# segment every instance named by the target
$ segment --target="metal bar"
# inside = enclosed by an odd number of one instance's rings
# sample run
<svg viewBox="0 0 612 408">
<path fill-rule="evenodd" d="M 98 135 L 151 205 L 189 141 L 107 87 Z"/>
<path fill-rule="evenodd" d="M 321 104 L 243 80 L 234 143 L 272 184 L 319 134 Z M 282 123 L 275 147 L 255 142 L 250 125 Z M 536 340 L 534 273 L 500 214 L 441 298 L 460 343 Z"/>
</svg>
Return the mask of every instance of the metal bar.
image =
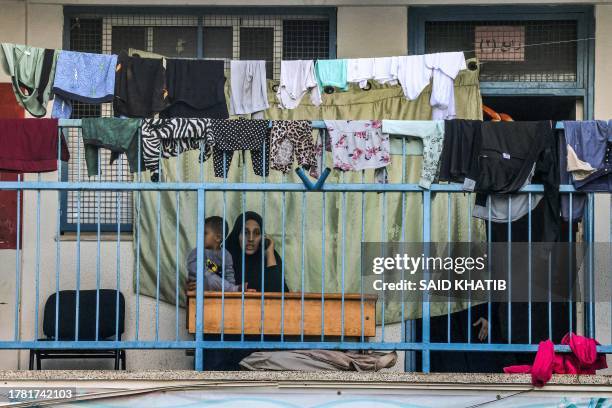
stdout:
<svg viewBox="0 0 612 408">
<path fill-rule="evenodd" d="M 305 225 L 306 203 L 306 193 L 302 193 L 301 221 L 301 264 L 300 268 L 301 278 L 301 301 L 300 340 L 304 342 L 304 335 L 305 313 L 304 307 L 305 305 L 304 299 L 305 287 Z M 284 281 L 282 284 L 284 285 Z"/>
<path fill-rule="evenodd" d="M 21 216 L 21 199 L 22 191 L 16 191 L 17 197 L 17 205 L 16 203 L 17 211 L 16 218 L 17 222 L 16 241 L 16 255 L 15 262 L 16 266 L 15 281 L 16 282 L 15 289 L 15 307 L 14 320 L 15 318 L 14 327 L 14 341 L 18 341 L 19 337 L 20 321 L 21 289 Z M 17 173 L 17 181 L 21 182 L 21 174 Z"/>
<path fill-rule="evenodd" d="M 528 343 L 532 343 L 532 210 L 532 194 L 528 192 L 528 207 L 530 210 L 528 213 L 528 300 Z"/>
<path fill-rule="evenodd" d="M 162 182 L 158 183 L 104 182 L 97 183 L 83 182 L 21 182 L 5 181 L 0 183 L 0 190 L 36 190 L 47 191 L 51 190 L 70 191 L 196 191 L 200 188 L 204 188 L 208 191 L 275 191 L 279 192 L 286 191 L 294 191 L 301 192 L 307 190 L 303 184 L 295 183 L 207 183 L 174 183 Z M 336 184 L 325 184 L 320 191 L 337 192 L 463 192 L 461 185 L 453 184 L 440 184 L 432 185 L 430 190 L 425 190 L 417 184 L 403 184 L 397 183 L 391 184 L 363 183 L 340 183 Z M 523 187 L 519 192 L 544 193 L 543 186 L 534 184 Z M 563 193 L 576 192 L 572 185 L 561 185 L 559 191 Z"/>
<path fill-rule="evenodd" d="M 17 342 L 7 341 L 0 342 L 0 349 L 67 349 L 71 348 L 102 349 L 196 349 L 196 356 L 198 349 L 307 349 L 388 350 L 457 351 L 513 352 L 537 352 L 538 345 L 522 344 L 498 344 L 492 345 L 480 343 L 427 343 L 429 344 L 415 342 L 411 343 L 391 342 L 379 343 L 373 342 L 369 343 L 351 342 L 311 342 L 247 341 L 226 341 L 226 342 L 198 340 L 194 341 L 114 341 L 56 341 L 52 342 L 44 341 L 21 341 Z M 600 345 L 595 349 L 600 353 L 612 354 L 612 345 Z M 554 350 L 560 352 L 571 352 L 570 347 L 566 345 L 555 345 Z"/>
<path fill-rule="evenodd" d="M 204 233 L 205 197 L 205 191 L 203 188 L 198 190 L 197 195 L 197 217 L 196 240 L 196 331 L 195 338 L 196 342 L 195 351 L 195 371 L 203 371 L 203 348 L 197 346 L 198 342 L 202 342 L 203 338 L 203 315 L 204 275 L 203 271 L 204 265 Z"/>
<path fill-rule="evenodd" d="M 508 236 L 507 237 L 508 241 L 507 246 L 508 250 L 507 254 L 508 258 L 507 262 L 508 270 L 508 300 L 507 304 L 508 308 L 508 343 L 512 343 L 512 289 L 512 253 L 511 249 L 512 237 L 512 196 L 508 194 L 508 205 L 507 232 Z"/>
<path fill-rule="evenodd" d="M 40 217 L 41 191 L 37 190 L 36 198 L 36 252 L 35 287 L 35 310 L 34 333 L 34 338 L 37 339 L 39 331 L 39 308 L 40 286 Z M 40 172 L 37 177 L 39 181 L 41 178 Z"/>
<path fill-rule="evenodd" d="M 423 192 L 423 233 L 424 257 L 429 256 L 430 250 L 429 245 L 431 241 L 431 190 L 427 190 Z M 430 307 L 428 291 L 424 291 L 423 295 L 422 312 L 422 342 L 427 348 L 430 343 L 430 332 L 431 328 L 430 323 Z M 424 349 L 422 355 L 422 371 L 426 373 L 430 373 L 430 356 L 429 349 Z M 425 281 L 429 278 L 429 272 L 427 267 L 423 268 Z"/>
</svg>

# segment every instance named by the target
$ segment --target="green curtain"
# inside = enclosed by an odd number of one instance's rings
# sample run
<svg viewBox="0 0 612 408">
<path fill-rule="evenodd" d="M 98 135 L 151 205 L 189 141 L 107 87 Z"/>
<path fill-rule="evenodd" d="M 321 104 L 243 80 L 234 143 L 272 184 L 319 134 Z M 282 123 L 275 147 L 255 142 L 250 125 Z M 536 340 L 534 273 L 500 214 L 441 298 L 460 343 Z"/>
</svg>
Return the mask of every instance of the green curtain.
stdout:
<svg viewBox="0 0 612 408">
<path fill-rule="evenodd" d="M 256 211 L 265 217 L 265 234 L 274 240 L 277 251 L 283 256 L 286 280 L 291 291 L 321 292 L 322 284 L 326 293 L 340 292 L 344 283 L 345 293 L 359 293 L 361 241 L 405 241 L 418 242 L 422 240 L 422 193 L 416 193 L 374 193 L 308 193 L 252 192 L 247 194 L 231 192 L 206 192 L 206 216 L 216 215 L 225 216 L 231 230 L 234 221 L 243 209 Z M 196 241 L 196 193 L 143 192 L 135 194 L 134 247 L 140 260 L 136 262 L 141 294 L 156 297 L 159 276 L 159 297 L 161 301 L 176 303 L 178 269 L 179 304 L 184 305 L 183 287 L 186 274 L 185 260 Z M 273 89 L 275 82 L 269 81 L 270 108 L 263 114 L 270 119 L 383 119 L 426 120 L 431 117 L 430 86 L 414 101 L 405 100 L 400 86 L 383 86 L 375 84 L 367 91 L 353 87 L 348 91 L 324 95 L 324 103 L 318 107 L 311 105 L 307 95 L 300 106 L 292 111 L 278 108 Z M 482 222 L 468 218 L 469 199 L 467 195 L 439 193 L 432 199 L 431 241 L 467 241 L 470 233 L 473 241 L 481 241 L 485 238 Z M 188 152 L 177 158 L 161 161 L 161 176 L 163 181 L 224 182 L 213 175 L 212 160 L 198 164 L 198 152 Z M 481 119 L 481 101 L 477 71 L 461 71 L 455 82 L 455 96 L 458 118 Z M 401 183 L 404 163 L 404 183 L 416 183 L 420 175 L 422 160 L 420 156 L 408 155 L 403 162 L 401 155 L 393 155 L 389 168 L 389 183 Z M 253 174 L 249 152 L 235 152 L 227 178 L 227 182 L 263 182 L 262 178 Z M 337 183 L 373 182 L 373 171 L 343 173 L 334 169 L 325 184 Z M 293 171 L 285 176 L 273 170 L 265 182 L 302 183 Z M 406 297 L 404 317 L 412 319 L 421 317 L 421 304 Z M 385 323 L 400 321 L 401 304 L 386 303 L 385 308 Z M 431 316 L 448 314 L 447 303 L 431 303 Z M 465 304 L 451 303 L 451 312 L 465 309 Z M 395 149 L 401 151 L 402 139 L 394 139 Z M 331 164 L 329 153 L 325 156 L 325 164 Z M 149 180 L 149 174 L 142 173 L 143 180 Z M 283 242 L 283 218 L 285 229 Z"/>
</svg>

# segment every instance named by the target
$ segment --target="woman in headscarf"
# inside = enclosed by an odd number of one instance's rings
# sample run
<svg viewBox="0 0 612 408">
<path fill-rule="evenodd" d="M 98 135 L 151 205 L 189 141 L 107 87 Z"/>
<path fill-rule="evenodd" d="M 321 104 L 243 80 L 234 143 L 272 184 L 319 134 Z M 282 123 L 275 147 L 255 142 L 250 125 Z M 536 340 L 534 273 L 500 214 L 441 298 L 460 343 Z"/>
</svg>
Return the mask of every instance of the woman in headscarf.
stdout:
<svg viewBox="0 0 612 408">
<path fill-rule="evenodd" d="M 282 277 L 282 259 L 275 250 L 273 241 L 263 235 L 263 218 L 251 210 L 237 216 L 233 229 L 225 241 L 225 248 L 231 253 L 235 272 L 235 282 L 241 285 L 243 273 L 245 286 L 250 291 L 281 292 L 283 287 L 285 291 L 289 291 Z"/>
<path fill-rule="evenodd" d="M 250 210 L 238 216 L 232 230 L 225 241 L 225 248 L 231 254 L 235 273 L 235 280 L 236 284 L 242 284 L 242 277 L 244 272 L 245 290 L 261 292 L 262 288 L 267 292 L 281 292 L 283 287 L 288 292 L 287 284 L 282 280 L 282 259 L 275 250 L 273 241 L 262 234 L 263 218 L 258 214 Z M 243 349 L 213 349 L 204 351 L 204 370 L 241 370 L 239 363 L 242 359 L 257 350 Z M 225 334 L 224 339 L 228 341 L 239 341 L 242 336 Z M 260 335 L 245 335 L 243 339 L 256 341 L 260 340 Z M 205 339 L 218 340 L 218 336 L 205 335 Z M 278 336 L 266 336 L 266 340 L 279 340 Z"/>
</svg>

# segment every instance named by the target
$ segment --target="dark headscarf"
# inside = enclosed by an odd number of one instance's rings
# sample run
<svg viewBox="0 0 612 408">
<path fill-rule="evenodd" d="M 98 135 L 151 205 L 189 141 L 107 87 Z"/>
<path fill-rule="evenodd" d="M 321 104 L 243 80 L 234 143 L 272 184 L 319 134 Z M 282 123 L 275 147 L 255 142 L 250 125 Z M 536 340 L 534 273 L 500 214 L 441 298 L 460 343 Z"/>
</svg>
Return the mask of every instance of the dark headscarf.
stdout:
<svg viewBox="0 0 612 408">
<path fill-rule="evenodd" d="M 266 257 L 264 253 L 262 257 L 262 245 L 265 245 L 265 239 L 263 236 L 260 244 L 256 251 L 251 255 L 244 253 L 244 281 L 249 283 L 247 288 L 261 291 L 262 287 L 262 259 L 265 265 Z M 225 241 L 225 247 L 231 254 L 234 267 L 236 282 L 239 285 L 242 281 L 242 271 L 243 250 L 240 244 L 240 235 L 243 231 L 243 213 L 237 217 L 232 230 Z M 264 288 L 266 292 L 281 292 L 283 284 L 287 292 L 289 290 L 282 280 L 282 259 L 276 251 L 274 253 L 277 265 L 264 268 Z M 261 216 L 255 212 L 251 211 L 244 212 L 244 223 L 250 220 L 257 222 L 263 233 L 263 220 Z"/>
</svg>

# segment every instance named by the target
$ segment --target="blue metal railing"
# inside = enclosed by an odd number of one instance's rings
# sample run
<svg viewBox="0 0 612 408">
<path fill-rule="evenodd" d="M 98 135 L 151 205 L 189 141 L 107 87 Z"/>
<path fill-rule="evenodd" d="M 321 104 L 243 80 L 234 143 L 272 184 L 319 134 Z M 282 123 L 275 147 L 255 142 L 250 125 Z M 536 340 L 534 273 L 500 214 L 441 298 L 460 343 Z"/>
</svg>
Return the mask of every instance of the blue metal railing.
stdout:
<svg viewBox="0 0 612 408">
<path fill-rule="evenodd" d="M 402 182 L 385 184 L 365 183 L 363 173 L 360 183 L 325 183 L 330 171 L 326 169 L 314 183 L 301 170 L 297 173 L 302 183 L 289 182 L 271 183 L 264 178 L 262 183 L 244 182 L 245 168 L 242 182 L 207 182 L 200 172 L 200 182 L 144 182 L 139 172 L 135 182 L 63 181 L 58 173 L 58 181 L 32 181 L 0 182 L 0 190 L 33 191 L 36 199 L 34 256 L 35 260 L 35 297 L 34 316 L 20 316 L 22 278 L 21 257 L 30 256 L 19 246 L 25 232 L 17 228 L 17 248 L 15 270 L 15 322 L 13 340 L 0 340 L 0 349 L 195 349 L 195 369 L 203 370 L 203 349 L 341 349 L 422 351 L 422 370 L 428 372 L 430 368 L 430 352 L 438 351 L 528 352 L 537 350 L 531 331 L 531 301 L 529 305 L 528 345 L 512 343 L 512 328 L 508 326 L 508 343 L 492 343 L 490 324 L 487 342 L 475 343 L 468 334 L 468 342 L 451 342 L 450 315 L 448 315 L 448 342 L 431 342 L 431 310 L 426 291 L 422 303 L 422 339 L 415 342 L 415 321 L 406 320 L 402 306 L 400 319 L 401 333 L 399 341 L 385 342 L 385 311 L 384 292 L 381 307 L 381 341 L 368 341 L 364 334 L 364 289 L 361 280 L 361 335 L 357 340 L 344 338 L 346 240 L 347 210 L 347 194 L 361 194 L 361 242 L 366 240 L 364 225 L 366 220 L 365 195 L 369 193 L 382 194 L 381 216 L 381 240 L 386 241 L 387 215 L 386 202 L 388 193 L 401 193 L 401 241 L 406 240 L 406 193 L 419 194 L 422 199 L 422 207 L 416 210 L 422 218 L 422 242 L 432 241 L 432 201 L 435 194 L 446 193 L 448 197 L 447 222 L 449 242 L 452 224 L 451 195 L 464 193 L 460 184 L 434 184 L 428 191 L 416 184 L 406 183 L 406 143 L 402 138 Z M 265 209 L 266 193 L 281 192 L 282 214 L 271 214 L 282 219 L 281 249 L 284 260 L 286 230 L 285 194 L 301 193 L 301 315 L 304 316 L 305 277 L 304 273 L 306 220 L 305 211 L 307 194 L 317 195 L 322 201 L 321 292 L 321 335 L 315 340 L 305 338 L 303 318 L 299 340 L 287 340 L 284 336 L 283 317 L 280 340 L 268 341 L 264 339 L 265 307 L 261 308 L 261 335 L 259 340 L 246 340 L 244 331 L 245 296 L 242 292 L 242 331 L 239 340 L 225 340 L 223 323 L 220 340 L 204 340 L 204 224 L 207 192 L 223 192 L 223 219 L 226 214 L 226 192 L 241 193 L 243 215 L 247 193 L 261 192 Z M 75 340 L 38 341 L 40 331 L 41 257 L 41 195 L 44 191 L 59 194 L 68 191 L 77 191 L 76 268 L 77 299 L 75 315 L 79 316 L 80 263 L 82 238 L 78 218 L 82 204 L 80 193 L 90 191 L 95 193 L 99 216 L 100 192 L 136 192 L 135 207 L 140 210 L 142 192 L 157 192 L 156 270 L 155 325 L 154 340 L 140 340 L 140 244 L 142 239 L 139 223 L 135 229 L 136 263 L 135 335 L 133 339 L 100 341 L 97 337 L 99 317 L 99 291 L 101 287 L 101 236 L 99 217 L 96 233 L 96 289 L 98 293 L 96 308 L 96 341 L 79 340 L 79 318 L 75 319 Z M 191 192 L 197 194 L 197 277 L 196 281 L 195 338 L 191 340 L 180 340 L 178 300 L 175 306 L 174 339 L 160 339 L 160 229 L 162 213 L 160 199 L 162 192 L 176 192 L 176 251 L 179 251 L 179 206 L 181 192 Z M 341 253 L 341 276 L 341 335 L 339 339 L 326 339 L 325 330 L 326 260 L 326 201 L 330 193 L 339 193 L 342 216 L 340 241 Z M 60 201 L 58 197 L 55 275 L 55 338 L 57 338 L 60 318 L 58 294 L 62 288 L 62 272 L 60 264 Z M 594 242 L 594 193 L 589 193 L 583 224 L 586 242 Z M 121 253 L 121 224 L 118 216 L 115 247 L 116 289 L 120 290 L 122 262 Z M 592 297 L 585 305 L 585 334 L 595 337 L 595 301 Z M 28 339 L 22 335 L 20 321 L 30 318 L 34 321 L 34 338 Z M 594 295 L 594 267 L 590 256 L 587 260 L 589 294 Z M 532 208 L 532 194 L 544 192 L 542 185 L 528 185 L 520 191 L 529 195 L 529 208 Z M 562 185 L 559 192 L 568 195 L 571 215 L 575 190 L 571 185 Z M 61 121 L 62 129 L 79 129 L 79 120 Z M 21 223 L 22 195 L 17 193 L 17 226 Z M 180 269 L 177 261 L 174 271 L 176 278 L 175 294 L 178 299 Z M 119 297 L 116 302 L 115 334 L 119 337 Z M 408 353 L 406 369 L 414 369 L 414 353 Z M 612 343 L 598 346 L 599 352 L 612 353 Z M 281 314 L 284 318 L 285 292 L 283 288 L 281 295 Z M 222 290 L 221 300 L 222 323 L 226 294 Z M 491 238 L 491 206 L 489 206 L 488 234 Z M 468 221 L 468 240 L 472 240 L 472 224 Z M 573 239 L 573 222 L 570 220 L 569 241 Z M 508 303 L 508 321 L 512 320 L 512 306 Z M 558 351 L 569 351 L 569 346 L 555 346 Z M 529 242 L 531 242 L 531 212 L 529 212 Z M 607 237 L 612 243 L 612 222 Z M 512 242 L 512 230 L 508 228 L 508 242 Z M 491 302 L 488 303 L 488 316 L 491 321 Z M 549 334 L 552 309 L 549 302 Z M 574 329 L 570 315 L 568 331 Z M 513 256 L 508 245 L 508 263 Z M 81 155 L 77 154 L 77 165 L 81 166 Z M 122 201 L 116 200 L 118 215 Z M 612 328 L 612 299 L 609 320 Z M 53 214 L 43 213 L 43 217 L 48 220 Z M 283 280 L 286 275 L 284 262 L 282 269 Z M 471 220 L 471 203 L 467 209 Z M 314 123 L 314 127 L 322 127 L 321 123 Z M 612 199 L 609 212 L 612 217 Z M 261 305 L 265 298 L 262 290 Z M 513 205 L 509 197 L 508 208 Z"/>
</svg>

